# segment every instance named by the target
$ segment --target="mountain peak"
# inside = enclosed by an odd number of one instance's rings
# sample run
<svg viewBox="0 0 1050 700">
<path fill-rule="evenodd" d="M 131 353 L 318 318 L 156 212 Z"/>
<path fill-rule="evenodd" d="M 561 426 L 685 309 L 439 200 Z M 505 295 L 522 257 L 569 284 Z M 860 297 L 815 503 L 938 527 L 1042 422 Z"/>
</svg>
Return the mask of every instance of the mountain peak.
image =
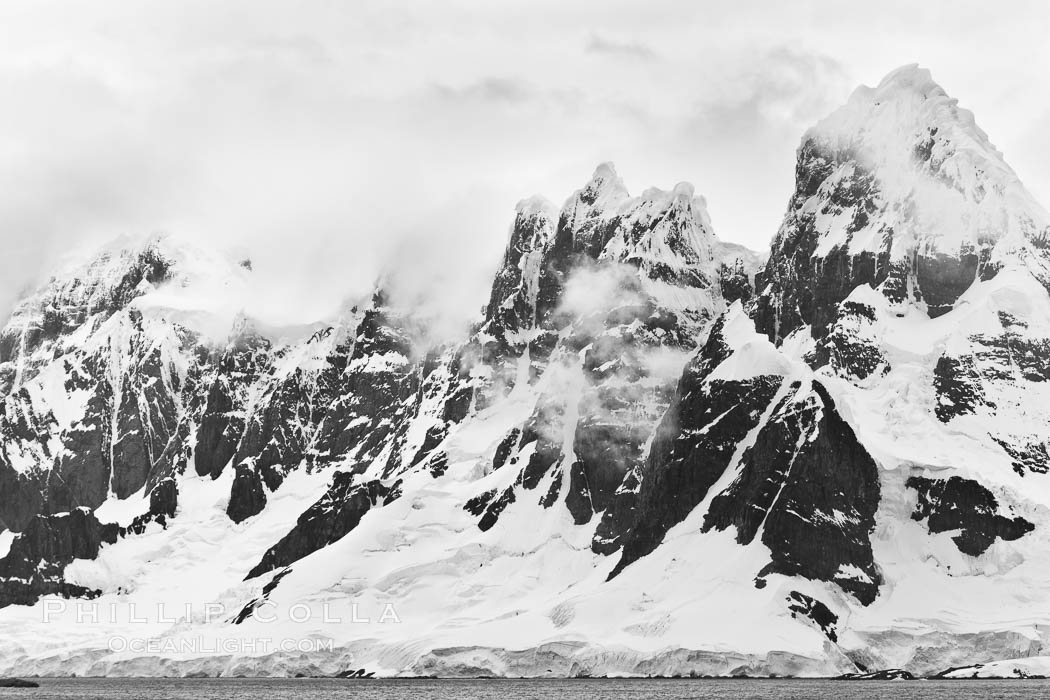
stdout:
<svg viewBox="0 0 1050 700">
<path fill-rule="evenodd" d="M 965 153 L 968 160 L 980 162 L 982 169 L 992 168 L 1016 178 L 1001 154 L 989 140 L 986 133 L 978 127 L 971 111 L 962 108 L 933 78 L 930 71 L 915 64 L 909 64 L 890 72 L 876 87 L 860 86 L 852 94 L 846 103 L 807 132 L 805 138 L 827 143 L 839 148 L 850 148 L 868 160 L 904 169 L 919 156 L 928 159 L 937 144 L 950 144 L 951 153 Z"/>
<path fill-rule="evenodd" d="M 628 191 L 622 179 L 617 173 L 613 164 L 609 162 L 603 162 L 597 166 L 590 180 L 583 188 L 575 192 L 566 202 L 565 209 L 572 209 L 576 205 L 582 205 L 587 212 L 602 210 L 611 211 L 630 196 Z"/>
<path fill-rule="evenodd" d="M 1044 241 L 1050 219 L 976 123 L 972 113 L 964 109 L 935 82 L 927 69 L 909 64 L 890 73 L 875 87 L 859 86 L 845 104 L 805 133 L 798 155 L 795 193 L 772 248 L 765 274 L 769 296 L 760 303 L 759 326 L 772 337 L 783 338 L 801 325 L 810 324 L 815 337 L 820 337 L 848 290 L 865 283 L 881 290 L 895 305 L 915 304 L 933 317 L 946 313 L 972 284 L 995 275 L 1000 268 L 1034 257 L 1025 252 L 1029 243 Z M 826 260 L 850 260 L 846 263 L 825 264 Z"/>
<path fill-rule="evenodd" d="M 616 181 L 620 179 L 615 167 L 614 163 L 610 161 L 598 163 L 592 176 L 592 181 L 607 180 Z"/>
<path fill-rule="evenodd" d="M 879 91 L 898 90 L 902 89 L 909 90 L 916 90 L 928 94 L 938 92 L 944 93 L 943 89 L 933 79 L 930 71 L 916 63 L 904 65 L 888 73 L 880 82 L 875 90 Z M 863 86 L 859 89 L 869 89 Z"/>
<path fill-rule="evenodd" d="M 558 214 L 557 206 L 547 198 L 541 195 L 536 195 L 520 200 L 515 207 L 515 212 L 520 216 L 530 217 L 537 216 L 543 216 L 555 221 Z"/>
</svg>

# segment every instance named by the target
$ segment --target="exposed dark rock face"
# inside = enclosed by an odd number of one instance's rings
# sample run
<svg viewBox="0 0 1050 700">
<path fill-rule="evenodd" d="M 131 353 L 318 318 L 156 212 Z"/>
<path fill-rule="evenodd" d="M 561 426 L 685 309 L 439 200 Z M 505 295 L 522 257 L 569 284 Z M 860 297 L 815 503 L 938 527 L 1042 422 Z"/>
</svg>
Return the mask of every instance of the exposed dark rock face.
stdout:
<svg viewBox="0 0 1050 700">
<path fill-rule="evenodd" d="M 403 319 L 387 309 L 382 295 L 377 295 L 373 308 L 366 312 L 357 330 L 352 352 L 342 375 L 338 380 L 338 392 L 334 401 L 327 409 L 318 430 L 313 450 L 317 461 L 324 463 L 352 453 L 362 458 L 376 453 L 384 441 L 410 413 L 406 401 L 416 395 L 420 381 L 419 372 L 413 361 L 414 351 Z"/>
<path fill-rule="evenodd" d="M 770 258 L 755 286 L 764 292 L 756 299 L 755 318 L 759 330 L 777 342 L 807 324 L 813 337 L 821 341 L 835 317 L 836 309 L 855 287 L 866 284 L 878 289 L 893 303 L 908 301 L 923 302 L 931 319 L 946 313 L 975 281 L 995 275 L 990 261 L 993 241 L 983 241 L 978 245 L 963 242 L 957 250 L 939 251 L 910 241 L 910 233 L 894 230 L 894 211 L 922 206 L 909 199 L 903 202 L 887 200 L 879 173 L 870 169 L 863 146 L 808 133 L 798 152 L 795 190 L 784 221 L 774 241 Z M 831 218 L 845 223 L 843 231 L 826 232 L 821 221 Z M 855 238 L 862 236 L 868 241 L 855 251 L 850 247 Z M 833 244 L 823 241 L 828 234 L 837 240 Z"/>
<path fill-rule="evenodd" d="M 555 397 L 545 397 L 538 405 L 522 431 L 521 446 L 534 445 L 534 449 L 518 478 L 518 482 L 526 489 L 535 489 L 546 474 L 562 457 L 562 446 L 559 437 L 564 434 L 565 406 Z"/>
<path fill-rule="evenodd" d="M 271 592 L 276 589 L 283 578 L 292 572 L 291 568 L 287 567 L 275 575 L 262 589 L 262 595 L 249 601 L 233 619 L 233 624 L 240 624 L 251 617 L 255 611 L 263 605 L 268 599 Z"/>
<path fill-rule="evenodd" d="M 388 504 L 400 496 L 399 484 L 388 486 L 379 481 L 355 483 L 356 475 L 348 472 L 336 472 L 332 484 L 324 496 L 303 513 L 292 530 L 266 552 L 258 564 L 249 573 L 245 579 L 253 578 L 273 570 L 284 567 L 342 538 L 356 527 L 367 512 L 375 507 Z"/>
<path fill-rule="evenodd" d="M 1046 444 L 1015 437 L 1009 440 L 993 436 L 993 440 L 1008 454 L 1012 462 L 1013 470 L 1022 476 L 1030 472 L 1041 474 L 1046 474 L 1050 469 L 1050 456 Z"/>
<path fill-rule="evenodd" d="M 581 525 L 589 522 L 596 510 L 600 512 L 605 507 L 594 504 L 591 497 L 591 484 L 588 480 L 583 461 L 574 461 L 569 468 L 569 489 L 566 499 L 566 506 L 572 515 L 575 525 Z M 549 488 L 547 495 L 541 503 L 545 507 L 549 507 L 555 503 L 561 491 L 563 474 L 559 472 Z M 610 495 L 618 484 L 614 484 L 609 491 Z"/>
<path fill-rule="evenodd" d="M 706 214 L 688 186 L 678 186 L 671 192 L 650 191 L 632 200 L 610 166 L 600 166 L 591 182 L 568 200 L 553 227 L 549 208 L 532 201 L 520 207 L 503 268 L 497 278 L 478 341 L 484 350 L 477 353 L 488 378 L 477 386 L 477 408 L 489 405 L 493 386 L 506 392 L 518 378 L 517 358 L 529 352 L 529 382 L 548 380 L 531 418 L 497 448 L 493 468 L 519 463 L 518 484 L 489 502 L 481 521 L 487 530 L 514 498 L 545 483 L 539 503 L 552 508 L 564 492 L 565 506 L 579 525 L 612 507 L 626 513 L 622 500 L 614 498 L 627 476 L 641 467 L 648 438 L 672 400 L 674 383 L 705 322 L 732 301 L 751 297 L 754 256 L 742 248 L 720 244 L 709 231 Z M 604 291 L 582 303 L 573 285 L 597 286 Z M 681 307 L 682 297 L 694 300 Z M 679 305 L 669 309 L 668 298 Z"/>
<path fill-rule="evenodd" d="M 481 410 L 507 394 L 517 384 L 517 360 L 529 349 L 534 360 L 532 379 L 540 374 L 557 338 L 554 334 L 543 335 L 540 329 L 541 279 L 552 275 L 552 247 L 555 236 L 557 211 L 548 203 L 538 198 L 520 203 L 502 263 L 494 279 L 483 322 L 475 334 L 463 345 L 458 354 L 465 371 L 474 366 L 484 366 L 491 375 L 484 381 L 473 383 L 472 390 L 475 402 Z M 557 282 L 547 278 L 547 295 L 556 295 Z"/>
<path fill-rule="evenodd" d="M 267 499 L 262 477 L 259 472 L 246 465 L 242 464 L 237 466 L 226 513 L 234 523 L 239 523 L 261 512 L 265 507 Z"/>
<path fill-rule="evenodd" d="M 116 410 L 116 431 L 112 438 L 112 489 L 117 498 L 125 498 L 139 491 L 146 483 L 151 471 L 176 431 L 178 420 L 177 398 L 180 390 L 177 371 L 166 365 L 160 349 L 146 346 L 147 338 L 142 332 L 140 316 L 136 313 L 131 318 L 137 332 L 133 338 L 131 350 L 135 365 L 126 369 L 121 382 L 120 398 Z"/>
<path fill-rule="evenodd" d="M 0 562 L 0 608 L 13 604 L 31 605 L 43 595 L 56 594 L 68 597 L 91 597 L 93 592 L 85 588 L 67 583 L 61 577 L 65 567 L 75 559 L 95 559 L 103 543 L 114 543 L 119 531 L 116 525 L 100 523 L 88 508 L 78 508 L 66 513 L 35 516 L 11 545 L 10 551 Z"/>
<path fill-rule="evenodd" d="M 936 414 L 939 420 L 946 423 L 958 415 L 972 414 L 977 406 L 984 402 L 980 379 L 970 358 L 955 358 L 943 354 L 937 361 L 934 371 L 934 386 L 937 396 Z"/>
<path fill-rule="evenodd" d="M 873 375 L 885 374 L 890 369 L 879 343 L 879 335 L 876 324 L 877 320 L 876 310 L 870 305 L 852 301 L 845 301 L 840 304 L 835 321 L 831 325 L 825 339 L 817 351 L 822 356 L 815 364 L 824 365 L 823 358 L 839 376 L 855 380 L 864 380 Z"/>
<path fill-rule="evenodd" d="M 757 329 L 777 342 L 804 325 L 810 325 L 812 335 L 821 340 L 839 305 L 857 285 L 866 284 L 876 287 L 896 276 L 898 281 L 890 286 L 905 288 L 900 278 L 909 272 L 889 263 L 894 233 L 889 230 L 880 232 L 881 244 L 878 253 L 866 252 L 851 256 L 845 246 L 835 246 L 824 255 L 816 255 L 823 236 L 817 225 L 818 215 L 851 216 L 846 232 L 847 238 L 869 225 L 869 219 L 883 204 L 875 175 L 855 163 L 859 160 L 853 153 L 829 148 L 810 137 L 800 146 L 796 168 L 796 188 L 788 208 L 788 213 L 774 241 L 770 258 L 756 282 L 756 289 L 764 290 L 757 300 L 755 316 Z M 816 209 L 805 206 L 811 198 L 818 198 L 822 205 Z"/>
<path fill-rule="evenodd" d="M 90 322 L 104 319 L 126 306 L 148 289 L 169 279 L 172 265 L 155 241 L 138 250 L 124 250 L 115 255 L 108 253 L 100 256 L 77 278 L 53 278 L 35 295 L 21 302 L 15 310 L 15 316 L 0 333 L 0 369 L 10 370 L 17 363 L 21 363 L 21 379 L 24 383 L 36 375 L 40 365 L 32 356 L 47 355 L 37 351 L 49 348 L 56 340 Z M 12 386 L 0 384 L 0 398 L 6 395 Z"/>
<path fill-rule="evenodd" d="M 497 447 L 493 459 L 492 468 L 495 472 L 506 464 L 513 450 L 517 448 L 521 432 L 519 428 L 513 428 L 506 436 Z"/>
<path fill-rule="evenodd" d="M 682 362 L 694 343 L 685 323 L 644 295 L 635 272 L 620 268 L 598 268 L 597 274 L 615 275 L 618 293 L 605 308 L 577 317 L 559 336 L 544 374 L 558 379 L 540 399 L 532 416 L 521 429 L 520 437 L 500 445 L 494 465 L 503 466 L 514 453 L 532 449 L 520 470 L 518 482 L 526 491 L 536 488 L 548 473 L 553 480 L 540 501 L 545 508 L 556 504 L 564 478 L 569 482 L 565 504 L 577 525 L 589 522 L 595 514 L 607 510 L 626 474 L 642 463 L 644 445 L 673 396 L 673 378 L 654 371 L 656 361 Z M 489 527 L 511 498 L 506 495 L 485 513 Z M 563 464 L 565 435 L 572 435 L 573 462 Z"/>
<path fill-rule="evenodd" d="M 199 475 L 208 475 L 216 479 L 224 467 L 232 458 L 243 427 L 234 415 L 235 407 L 229 386 L 221 376 L 213 382 L 208 393 L 207 405 L 197 432 L 197 443 L 193 452 L 195 468 Z"/>
<path fill-rule="evenodd" d="M 193 442 L 191 438 L 192 416 L 197 414 L 184 414 L 177 425 L 174 433 L 152 467 L 146 483 L 147 490 L 151 490 L 161 481 L 181 475 L 185 472 L 192 459 Z"/>
<path fill-rule="evenodd" d="M 52 508 L 57 511 L 83 506 L 94 508 L 102 504 L 109 492 L 111 476 L 110 452 L 112 415 L 112 391 L 108 382 L 101 378 L 95 384 L 82 419 L 78 420 L 63 436 L 64 449 L 47 481 L 47 499 Z"/>
<path fill-rule="evenodd" d="M 879 469 L 847 423 L 839 416 L 832 398 L 818 381 L 807 387 L 796 385 L 784 396 L 741 459 L 739 475 L 731 485 L 714 499 L 705 520 L 705 529 L 735 527 L 740 544 L 750 543 L 761 529 L 762 541 L 770 549 L 772 562 L 759 574 L 775 573 L 833 582 L 867 605 L 878 595 L 881 576 L 874 563 L 870 540 L 880 496 Z"/>
<path fill-rule="evenodd" d="M 490 489 L 468 500 L 463 509 L 475 516 L 480 516 L 486 509 L 499 491 L 496 489 Z"/>
<path fill-rule="evenodd" d="M 719 278 L 722 296 L 728 304 L 738 301 L 745 303 L 749 302 L 755 294 L 751 279 L 743 259 L 738 258 L 730 262 L 721 264 Z"/>
<path fill-rule="evenodd" d="M 934 369 L 934 387 L 937 395 L 936 416 L 945 423 L 961 415 L 974 414 L 981 406 L 993 411 L 998 407 L 986 389 L 1000 385 L 1012 385 L 1021 387 L 1050 380 L 1050 339 L 1026 335 L 1026 325 L 1008 314 L 1000 313 L 1001 333 L 983 333 L 970 336 L 971 352 L 954 355 L 945 354 L 940 357 Z M 1024 443 L 1033 441 L 1036 436 L 1028 439 L 1012 437 L 1010 441 L 1021 451 L 1025 451 Z"/>
<path fill-rule="evenodd" d="M 541 397 L 533 414 L 520 430 L 520 435 L 500 445 L 494 465 L 503 466 L 513 454 L 531 450 L 519 473 L 518 484 L 526 490 L 534 490 L 549 473 L 554 481 L 540 500 L 546 508 L 557 503 L 563 478 L 570 481 L 565 503 L 577 524 L 588 523 L 595 514 L 605 511 L 626 474 L 642 462 L 644 444 L 672 399 L 673 385 L 669 379 L 653 377 L 650 366 L 654 355 L 674 357 L 690 347 L 690 341 L 683 336 L 680 324 L 647 304 L 615 308 L 598 316 L 581 318 L 559 341 L 557 355 L 545 371 L 561 379 Z M 572 435 L 573 462 L 564 463 L 565 435 Z M 497 517 L 502 508 L 487 511 L 489 519 Z M 567 394 L 572 404 L 565 403 Z"/>
<path fill-rule="evenodd" d="M 150 493 L 150 502 L 149 513 L 159 518 L 162 516 L 169 518 L 174 518 L 178 504 L 178 486 L 174 479 L 168 478 L 158 483 Z"/>
<path fill-rule="evenodd" d="M 516 500 L 514 488 L 510 486 L 501 493 L 499 497 L 489 503 L 485 509 L 483 515 L 479 521 L 478 526 L 481 531 L 488 531 L 497 523 L 500 515 L 506 508 Z M 480 509 L 480 502 L 476 505 Z"/>
<path fill-rule="evenodd" d="M 267 501 L 266 492 L 274 491 L 281 485 L 287 472 L 298 466 L 304 457 L 307 445 L 318 419 L 314 409 L 311 378 L 297 367 L 285 378 L 271 385 L 247 420 L 244 434 L 233 457 L 236 473 L 227 512 L 235 523 L 262 512 Z"/>
<path fill-rule="evenodd" d="M 35 514 L 40 513 L 45 504 L 47 472 L 42 468 L 26 471 L 15 469 L 15 464 L 28 458 L 43 465 L 51 463 L 53 458 L 48 438 L 56 429 L 54 418 L 50 414 L 38 415 L 27 391 L 23 388 L 0 402 L 0 530 L 22 531 Z"/>
<path fill-rule="evenodd" d="M 507 342 L 506 334 L 532 329 L 537 323 L 536 301 L 544 253 L 554 234 L 554 214 L 541 201 L 521 205 L 518 210 L 501 266 L 493 282 L 490 299 L 486 312 L 486 322 L 499 336 L 500 341 Z"/>
<path fill-rule="evenodd" d="M 877 671 L 848 674 L 836 677 L 834 680 L 854 681 L 905 681 L 916 680 L 916 676 L 908 671 L 900 669 L 886 669 Z"/>
<path fill-rule="evenodd" d="M 148 511 L 144 514 L 136 517 L 128 527 L 120 529 L 120 536 L 127 536 L 131 534 L 143 534 L 150 523 L 155 522 L 166 528 L 169 519 L 174 518 L 178 507 L 178 485 L 174 478 L 166 478 L 161 481 L 150 491 Z"/>
<path fill-rule="evenodd" d="M 0 529 L 20 532 L 42 508 L 45 503 L 45 496 L 39 483 L 36 478 L 19 473 L 7 461 L 5 456 L 0 453 Z"/>
<path fill-rule="evenodd" d="M 1031 336 L 1027 329 L 1027 324 L 1001 311 L 999 317 L 1003 329 L 1002 333 L 994 335 L 982 334 L 971 338 L 978 346 L 975 353 L 976 362 L 984 368 L 982 374 L 986 379 L 1038 383 L 1050 381 L 1050 339 Z"/>
<path fill-rule="evenodd" d="M 950 311 L 955 302 L 978 278 L 983 271 L 980 257 L 989 258 L 991 254 L 990 246 L 981 250 L 981 256 L 971 248 L 962 248 L 957 256 L 941 254 L 917 256 L 915 262 L 915 277 L 920 287 L 931 318 L 938 317 Z"/>
<path fill-rule="evenodd" d="M 433 478 L 438 478 L 444 475 L 448 468 L 448 457 L 447 453 L 439 451 L 429 458 L 426 463 L 426 468 Z"/>
<path fill-rule="evenodd" d="M 732 353 L 723 337 L 724 316 L 715 323 L 704 347 L 687 366 L 671 404 L 658 427 L 648 459 L 639 474 L 628 479 L 641 481 L 639 489 L 626 482 L 616 494 L 614 506 L 606 512 L 596 532 L 592 547 L 596 552 L 609 553 L 622 545 L 623 553 L 611 576 L 618 574 L 623 568 L 654 550 L 670 528 L 685 519 L 701 501 L 730 464 L 738 445 L 759 422 L 765 408 L 776 393 L 781 383 L 781 377 L 760 377 L 747 381 L 707 381 L 710 373 Z"/>
<path fill-rule="evenodd" d="M 207 392 L 207 401 L 197 434 L 197 443 L 193 452 L 196 472 L 201 476 L 208 475 L 215 479 L 233 458 L 245 429 L 245 416 L 248 387 L 260 377 L 268 362 L 269 342 L 255 334 L 250 332 L 237 337 L 219 358 Z"/>
<path fill-rule="evenodd" d="M 838 641 L 837 630 L 838 617 L 822 602 L 812 597 L 797 591 L 792 591 L 787 599 L 789 603 L 789 609 L 793 617 L 800 616 L 807 618 L 813 622 L 828 638 L 833 643 Z"/>
<path fill-rule="evenodd" d="M 315 419 L 308 380 L 303 371 L 297 368 L 262 399 L 262 407 L 253 412 L 248 420 L 244 435 L 233 458 L 235 464 L 241 464 L 251 460 L 254 468 L 260 471 L 270 470 L 275 467 L 291 468 L 303 459 L 306 444 L 311 434 Z"/>
<path fill-rule="evenodd" d="M 1034 530 L 1034 525 L 1020 516 L 1010 518 L 1000 512 L 999 503 L 993 494 L 978 482 L 956 476 L 945 479 L 932 479 L 913 475 L 905 484 L 917 492 L 918 500 L 912 519 L 919 521 L 926 520 L 929 531 L 933 533 L 962 530 L 952 539 L 960 551 L 971 556 L 980 556 L 998 539 L 1010 541 L 1015 540 Z"/>
<path fill-rule="evenodd" d="M 53 458 L 54 417 L 34 415 L 31 401 L 19 391 L 5 399 L 0 417 L 0 487 L 0 524 L 23 531 L 38 513 L 60 512 L 82 506 L 94 509 L 109 497 L 126 498 L 148 487 L 151 501 L 149 511 L 118 531 L 119 536 L 141 535 L 153 521 L 166 527 L 177 512 L 177 480 L 191 460 L 198 474 L 217 477 L 228 464 L 236 471 L 226 513 L 239 523 L 261 512 L 290 469 L 322 467 L 334 460 L 357 458 L 351 470 L 367 465 L 396 434 L 398 440 L 424 401 L 436 402 L 438 423 L 428 431 L 428 442 L 415 448 L 438 477 L 448 462 L 431 454 L 451 424 L 464 418 L 471 408 L 472 392 L 460 356 L 432 353 L 420 362 L 404 320 L 389 310 L 381 293 L 345 341 L 336 343 L 331 327 L 316 332 L 298 352 L 318 355 L 320 342 L 329 349 L 307 368 L 287 365 L 284 348 L 275 348 L 242 320 L 226 348 L 217 351 L 199 344 L 199 338 L 177 326 L 158 326 L 131 307 L 95 312 L 112 330 L 97 352 L 71 348 L 65 357 L 66 391 L 84 394 L 84 414 L 58 435 L 63 449 Z M 278 558 L 305 547 L 293 542 L 276 551 Z M 41 464 L 40 470 L 15 469 L 31 459 Z M 54 572 L 55 587 L 61 582 L 61 567 Z M 184 353 L 176 370 L 173 352 Z"/>
<path fill-rule="evenodd" d="M 582 261 L 596 259 L 614 235 L 616 223 L 608 218 L 608 214 L 615 210 L 617 204 L 626 200 L 628 196 L 622 182 L 611 168 L 600 167 L 590 182 L 570 200 L 560 214 L 555 235 L 545 255 L 539 280 L 536 304 L 536 316 L 542 323 L 557 327 L 565 326 L 572 318 L 557 314 L 568 273 Z"/>
<path fill-rule="evenodd" d="M 692 348 L 691 339 L 679 337 L 681 329 L 673 315 L 668 316 L 645 304 L 628 309 L 617 309 L 605 320 L 611 327 L 598 335 L 570 336 L 570 340 L 584 347 L 583 364 L 585 383 L 577 408 L 578 418 L 573 439 L 573 451 L 577 459 L 570 468 L 572 502 L 567 503 L 577 524 L 588 522 L 593 514 L 605 511 L 626 474 L 642 464 L 644 444 L 673 398 L 672 382 L 655 380 L 648 371 L 647 363 L 652 355 L 665 352 L 672 355 Z"/>
<path fill-rule="evenodd" d="M 471 364 L 463 357 L 462 348 L 453 348 L 433 356 L 433 360 L 427 360 L 418 371 L 418 388 L 408 409 L 395 419 L 396 429 L 390 443 L 390 450 L 382 478 L 389 479 L 416 468 L 427 468 L 434 477 L 442 475 L 447 464 L 447 457 L 439 448 L 453 426 L 462 421 L 474 410 L 475 386 L 470 375 Z M 419 430 L 425 427 L 422 441 L 418 440 Z"/>
</svg>

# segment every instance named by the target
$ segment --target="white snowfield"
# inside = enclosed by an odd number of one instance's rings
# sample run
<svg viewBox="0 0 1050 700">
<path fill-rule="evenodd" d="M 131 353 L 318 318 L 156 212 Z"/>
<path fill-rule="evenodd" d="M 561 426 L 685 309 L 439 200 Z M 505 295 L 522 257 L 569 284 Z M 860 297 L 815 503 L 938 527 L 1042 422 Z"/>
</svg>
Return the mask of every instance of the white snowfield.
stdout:
<svg viewBox="0 0 1050 700">
<path fill-rule="evenodd" d="M 546 392 L 578 398 L 580 387 L 551 370 L 453 426 L 438 447 L 448 455 L 448 469 L 439 479 L 423 468 L 402 474 L 401 498 L 367 512 L 350 534 L 290 565 L 247 582 L 244 576 L 325 492 L 340 464 L 292 470 L 261 512 L 236 525 L 226 514 L 234 470 L 212 479 L 188 469 L 180 476 L 177 517 L 103 547 L 96 560 L 76 560 L 66 570 L 67 581 L 103 592 L 92 601 L 46 596 L 34 605 L 0 608 L 0 675 L 324 676 L 360 668 L 384 676 L 758 675 L 828 676 L 894 667 L 929 675 L 960 666 L 950 676 L 1009 677 L 1050 673 L 1050 547 L 1050 474 L 1017 470 L 997 439 L 1028 445 L 1050 442 L 1050 382 L 1031 380 L 1016 363 L 982 383 L 984 402 L 944 423 L 936 414 L 935 368 L 941 356 L 984 352 L 981 337 L 1002 336 L 1006 316 L 1013 336 L 1033 343 L 1050 342 L 1049 266 L 1044 248 L 1050 217 L 1036 204 L 977 126 L 920 68 L 908 67 L 892 73 L 877 88 L 860 88 L 845 106 L 809 132 L 830 143 L 858 149 L 881 185 L 871 231 L 849 235 L 834 215 L 821 219 L 819 255 L 838 245 L 870 250 L 878 225 L 914 231 L 913 244 L 954 255 L 967 243 L 994 240 L 999 274 L 973 283 L 949 312 L 931 320 L 922 304 L 892 303 L 870 286 L 856 287 L 847 299 L 871 309 L 873 318 L 850 331 L 882 353 L 881 367 L 863 380 L 843 374 L 833 362 L 814 371 L 806 358 L 815 348 L 807 327 L 777 346 L 757 330 L 743 305 L 668 284 L 647 292 L 699 319 L 725 313 L 725 338 L 731 352 L 706 381 L 746 380 L 761 375 L 820 381 L 879 468 L 881 494 L 871 544 L 883 583 L 874 602 L 866 606 L 834 583 L 766 573 L 761 589 L 754 581 L 771 556 L 760 536 L 741 546 L 733 529 L 702 532 L 709 505 L 734 479 L 745 444 L 703 501 L 650 553 L 607 581 L 618 558 L 590 550 L 600 517 L 578 526 L 564 505 L 569 480 L 551 509 L 536 502 L 552 483 L 552 469 L 534 493 L 507 506 L 493 528 L 483 532 L 463 504 L 480 493 L 510 487 L 519 471 L 491 468 L 496 448 L 509 430 L 525 423 Z M 732 245 L 716 240 L 702 200 L 686 184 L 631 199 L 611 166 L 602 165 L 593 208 L 640 218 L 678 207 L 699 259 L 687 262 L 666 249 L 666 236 L 614 241 L 605 251 L 614 262 L 671 263 L 711 275 Z M 913 519 L 919 495 L 905 483 L 912 476 L 974 479 L 993 494 L 1004 514 L 1031 522 L 1035 530 L 1012 541 L 997 538 L 982 555 L 963 554 L 952 540 L 958 531 L 931 533 L 925 521 Z M 237 280 L 244 271 L 208 261 L 200 284 L 165 283 L 134 300 L 176 377 L 187 365 L 175 327 L 209 331 L 216 314 L 230 322 L 228 310 L 202 308 L 207 279 Z M 15 384 L 27 390 L 34 410 L 66 428 L 84 414 L 87 395 L 62 388 L 67 369 L 46 360 L 52 345 L 21 365 Z M 86 346 L 103 343 L 119 355 L 129 309 L 56 342 Z M 837 617 L 837 641 L 787 606 L 792 591 L 821 600 Z M 129 523 L 150 506 L 145 491 L 119 501 L 114 494 L 95 513 L 102 522 Z M 319 366 L 335 340 L 320 345 L 285 339 L 287 369 Z M 936 172 L 915 167 L 909 145 L 930 127 Z M 518 211 L 545 221 L 544 235 L 554 235 L 558 214 L 545 200 L 522 201 Z M 358 479 L 381 479 L 390 454 L 384 450 Z M 233 624 L 244 605 L 263 596 L 267 602 L 243 622 Z M 434 416 L 423 414 L 408 442 L 418 444 Z M 670 356 L 668 376 L 679 376 L 685 358 Z M 40 455 L 24 454 L 12 462 L 30 470 Z M 867 577 L 861 569 L 845 566 L 837 578 Z M 518 377 L 529 377 L 529 354 L 523 355 Z M 14 537 L 2 532 L 0 554 Z M 570 433 L 565 461 L 573 459 Z"/>
</svg>

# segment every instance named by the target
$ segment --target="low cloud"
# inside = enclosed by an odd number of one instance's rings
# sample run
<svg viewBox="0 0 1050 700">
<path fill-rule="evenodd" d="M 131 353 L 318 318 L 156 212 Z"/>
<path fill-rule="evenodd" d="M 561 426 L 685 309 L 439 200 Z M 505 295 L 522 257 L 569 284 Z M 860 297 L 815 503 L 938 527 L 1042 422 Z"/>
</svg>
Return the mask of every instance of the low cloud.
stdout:
<svg viewBox="0 0 1050 700">
<path fill-rule="evenodd" d="M 565 282 L 558 310 L 576 318 L 585 318 L 597 313 L 605 313 L 614 308 L 621 306 L 641 306 L 648 302 L 641 289 L 637 268 L 624 264 L 601 263 L 591 266 L 575 268 Z"/>
<path fill-rule="evenodd" d="M 586 46 L 586 50 L 591 53 L 604 54 L 647 61 L 655 60 L 657 56 L 653 50 L 640 42 L 628 41 L 619 41 L 598 35 L 592 35 Z"/>
<path fill-rule="evenodd" d="M 759 138 L 786 130 L 798 134 L 832 110 L 851 89 L 846 70 L 838 61 L 824 55 L 781 46 L 739 64 L 730 80 L 717 92 L 703 94 L 697 107 L 697 125 L 720 129 L 730 133 L 750 133 Z"/>
<path fill-rule="evenodd" d="M 527 101 L 537 98 L 539 91 L 528 81 L 513 78 L 497 77 L 488 77 L 479 81 L 457 88 L 441 85 L 437 86 L 438 93 L 449 98 L 515 103 Z"/>
</svg>

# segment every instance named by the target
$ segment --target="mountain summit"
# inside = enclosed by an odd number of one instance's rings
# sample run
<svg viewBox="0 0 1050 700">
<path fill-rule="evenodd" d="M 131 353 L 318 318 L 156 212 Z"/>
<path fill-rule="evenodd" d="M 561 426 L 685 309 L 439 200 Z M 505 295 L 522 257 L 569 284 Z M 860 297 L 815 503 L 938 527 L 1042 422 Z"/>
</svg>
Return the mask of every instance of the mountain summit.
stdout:
<svg viewBox="0 0 1050 700">
<path fill-rule="evenodd" d="M 875 88 L 860 87 L 842 107 L 805 134 L 798 152 L 796 186 L 787 214 L 775 238 L 763 278 L 765 286 L 757 317 L 762 331 L 779 341 L 806 323 L 820 336 L 828 324 L 833 307 L 861 283 L 877 287 L 894 305 L 918 305 L 932 317 L 946 313 L 975 280 L 991 278 L 1002 267 L 1033 256 L 1032 248 L 1043 249 L 1050 234 L 1050 215 L 1036 203 L 975 122 L 972 114 L 958 106 L 925 70 L 910 65 L 893 72 Z"/>
</svg>

